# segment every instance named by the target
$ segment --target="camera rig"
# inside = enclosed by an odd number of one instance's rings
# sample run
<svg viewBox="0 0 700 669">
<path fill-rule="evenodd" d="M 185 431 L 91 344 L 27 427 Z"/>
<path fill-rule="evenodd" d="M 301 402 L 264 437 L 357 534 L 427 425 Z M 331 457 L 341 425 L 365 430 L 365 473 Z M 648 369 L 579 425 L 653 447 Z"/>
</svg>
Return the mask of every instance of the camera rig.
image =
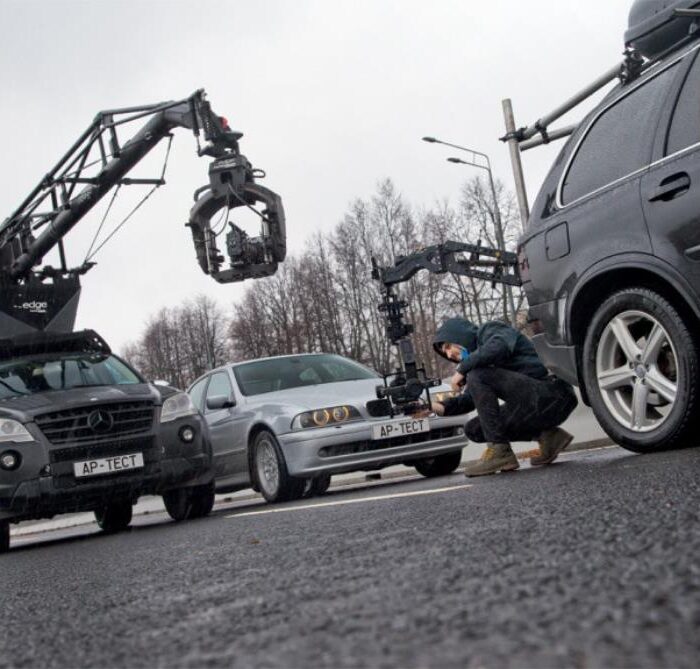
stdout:
<svg viewBox="0 0 700 669">
<path fill-rule="evenodd" d="M 183 99 L 148 105 L 101 111 L 78 139 L 9 217 L 0 224 L 0 332 L 8 337 L 37 331 L 68 332 L 73 329 L 80 292 L 80 278 L 95 265 L 94 256 L 164 181 L 173 129 L 180 127 L 191 130 L 196 140 L 198 155 L 213 159 L 208 170 L 209 183 L 195 192 L 195 201 L 186 224 L 191 229 L 197 260 L 202 270 L 221 284 L 273 275 L 286 253 L 285 215 L 279 195 L 255 182 L 266 174 L 254 167 L 239 150 L 240 132 L 232 130 L 226 119 L 214 113 L 202 89 Z M 113 195 L 84 260 L 75 267 L 67 266 L 64 237 L 112 189 Z M 122 221 L 98 244 L 98 237 L 121 187 L 150 186 L 150 190 Z M 166 137 L 168 141 L 161 173 L 154 178 L 133 178 L 125 176 Z M 261 220 L 260 236 L 251 237 L 228 219 L 229 210 L 245 206 L 254 211 Z M 229 266 L 217 247 L 217 239 L 228 223 L 226 242 Z M 45 265 L 44 258 L 55 247 L 58 251 L 58 266 Z M 125 142 L 118 136 L 132 129 L 137 122 L 145 123 Z"/>
<path fill-rule="evenodd" d="M 394 372 L 383 374 L 384 383 L 376 388 L 377 399 L 381 401 L 384 412 L 391 415 L 412 413 L 424 393 L 429 409 L 431 405 L 429 389 L 441 385 L 441 379 L 428 377 L 424 368 L 417 361 L 411 335 L 414 330 L 413 325 L 404 321 L 404 310 L 409 304 L 395 293 L 395 285 L 409 280 L 422 269 L 434 274 L 450 273 L 488 281 L 493 285 L 499 283 L 519 287 L 522 283 L 519 272 L 518 258 L 516 254 L 482 246 L 480 240 L 476 245 L 452 241 L 447 241 L 441 244 L 430 246 L 405 256 L 397 256 L 393 266 L 380 267 L 375 258 L 372 258 L 372 277 L 382 285 L 383 300 L 377 307 L 385 317 L 387 338 L 397 347 L 399 366 Z"/>
</svg>

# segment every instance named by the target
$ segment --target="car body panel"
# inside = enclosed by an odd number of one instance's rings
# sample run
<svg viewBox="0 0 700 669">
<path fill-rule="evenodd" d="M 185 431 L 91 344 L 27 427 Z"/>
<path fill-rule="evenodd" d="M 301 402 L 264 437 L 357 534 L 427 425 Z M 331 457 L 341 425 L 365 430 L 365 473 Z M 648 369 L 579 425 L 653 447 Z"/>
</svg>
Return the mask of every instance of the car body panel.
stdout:
<svg viewBox="0 0 700 669">
<path fill-rule="evenodd" d="M 160 411 L 164 399 L 177 392 L 174 388 L 160 388 L 147 383 L 84 387 L 43 392 L 0 400 L 0 417 L 19 421 L 34 438 L 34 442 L 5 442 L 0 445 L 0 452 L 13 451 L 22 456 L 18 469 L 0 471 L 0 519 L 15 522 L 27 519 L 49 517 L 61 513 L 95 510 L 111 500 L 122 498 L 133 500 L 144 494 L 158 494 L 174 488 L 206 483 L 212 480 L 211 451 L 206 424 L 199 415 L 186 416 L 160 424 Z M 141 412 L 144 417 L 137 429 L 76 437 L 71 426 L 59 439 L 44 431 L 57 416 L 65 416 L 74 412 L 85 414 L 99 409 L 115 411 L 128 405 Z M 79 479 L 74 475 L 73 463 L 137 452 L 143 453 L 144 468 Z M 184 426 L 192 428 L 194 437 L 191 443 L 185 445 L 179 435 Z"/>
<path fill-rule="evenodd" d="M 530 306 L 530 317 L 540 322 L 543 332 L 535 341 L 538 353 L 548 367 L 570 382 L 579 383 L 576 345 L 581 339 L 581 332 L 572 332 L 572 310 L 579 306 L 578 298 L 590 283 L 607 273 L 624 269 L 642 271 L 677 290 L 678 294 L 699 314 L 700 300 L 700 144 L 667 157 L 663 153 L 675 104 L 690 69 L 700 47 L 696 44 L 671 56 L 628 86 L 617 86 L 581 123 L 564 147 L 549 172 L 535 201 L 527 230 L 520 240 L 520 257 L 526 267 L 524 287 Z M 643 121 L 645 130 L 631 137 L 639 154 L 649 157 L 640 168 L 568 203 L 562 201 L 562 190 L 571 164 L 597 120 L 638 90 L 641 96 L 647 95 L 645 87 L 656 78 L 665 95 L 649 96 L 648 112 Z M 663 180 L 686 173 L 691 184 L 688 190 L 668 200 L 652 200 Z M 601 289 L 607 295 L 617 286 L 612 280 Z M 598 159 L 602 162 L 608 159 L 603 150 Z M 562 227 L 566 223 L 566 239 Z"/>
</svg>

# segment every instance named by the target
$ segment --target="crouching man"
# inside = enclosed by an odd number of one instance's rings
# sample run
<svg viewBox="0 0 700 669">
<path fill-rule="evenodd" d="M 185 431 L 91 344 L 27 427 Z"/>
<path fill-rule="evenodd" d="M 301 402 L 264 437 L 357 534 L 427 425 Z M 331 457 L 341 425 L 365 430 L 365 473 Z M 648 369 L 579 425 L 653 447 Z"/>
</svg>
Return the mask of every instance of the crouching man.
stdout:
<svg viewBox="0 0 700 669">
<path fill-rule="evenodd" d="M 558 427 L 571 413 L 577 404 L 576 396 L 570 384 L 550 374 L 539 359 L 530 339 L 504 322 L 492 321 L 478 327 L 466 319 L 453 318 L 446 321 L 435 334 L 432 344 L 439 355 L 459 364 L 451 381 L 453 389 L 462 393 L 442 403 L 433 402 L 433 409 L 439 415 L 453 415 L 476 410 L 477 416 L 466 423 L 465 430 L 470 441 L 488 444 L 480 460 L 465 470 L 466 476 L 477 476 L 518 469 L 519 463 L 511 447 L 511 441 L 525 441 L 538 440 L 541 454 L 530 459 L 532 466 L 552 463 L 573 439 L 572 435 Z"/>
</svg>

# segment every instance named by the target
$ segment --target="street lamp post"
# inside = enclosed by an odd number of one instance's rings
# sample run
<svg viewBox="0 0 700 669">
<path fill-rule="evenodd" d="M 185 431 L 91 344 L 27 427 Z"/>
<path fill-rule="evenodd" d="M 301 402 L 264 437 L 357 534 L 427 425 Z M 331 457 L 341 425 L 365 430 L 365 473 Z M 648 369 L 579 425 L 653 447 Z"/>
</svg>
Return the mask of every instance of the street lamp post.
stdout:
<svg viewBox="0 0 700 669">
<path fill-rule="evenodd" d="M 465 152 L 471 154 L 470 159 L 464 160 L 460 158 L 452 157 L 447 158 L 448 162 L 470 166 L 485 170 L 488 174 L 494 209 L 494 224 L 496 235 L 496 240 L 500 251 L 505 251 L 505 241 L 500 210 L 498 203 L 495 185 L 489 157 L 484 153 L 458 145 L 442 141 L 433 137 L 422 137 L 423 141 L 445 145 Z M 511 312 L 513 325 L 516 319 L 516 310 L 511 286 L 506 284 L 504 299 L 506 294 Z"/>
</svg>

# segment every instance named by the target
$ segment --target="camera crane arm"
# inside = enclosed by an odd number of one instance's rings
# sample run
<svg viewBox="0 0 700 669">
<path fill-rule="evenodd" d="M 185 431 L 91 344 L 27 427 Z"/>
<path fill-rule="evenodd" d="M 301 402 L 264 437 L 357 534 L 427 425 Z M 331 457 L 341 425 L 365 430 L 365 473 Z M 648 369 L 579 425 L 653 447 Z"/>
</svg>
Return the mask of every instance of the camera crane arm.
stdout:
<svg viewBox="0 0 700 669">
<path fill-rule="evenodd" d="M 138 179 L 125 176 L 162 140 L 172 137 L 172 131 L 179 127 L 191 130 L 196 138 L 198 155 L 211 157 L 208 184 L 197 190 L 187 225 L 191 228 L 198 263 L 203 271 L 222 283 L 266 276 L 274 273 L 286 254 L 285 218 L 280 196 L 255 182 L 265 173 L 255 169 L 240 151 L 238 141 L 243 135 L 231 129 L 226 120 L 213 112 L 202 89 L 184 99 L 143 106 L 101 111 L 73 145 L 5 221 L 0 224 L 0 327 L 12 333 L 48 329 L 71 330 L 74 322 L 79 290 L 79 277 L 94 265 L 89 254 L 80 266 L 69 268 L 66 263 L 64 236 L 114 187 L 149 184 L 154 189 L 164 184 L 165 164 L 158 178 Z M 262 220 L 260 236 L 251 238 L 233 223 L 225 241 L 231 267 L 221 268 L 225 260 L 216 245 L 218 232 L 212 230 L 211 219 L 218 211 L 244 206 L 254 209 Z M 124 126 L 147 118 L 144 125 L 126 143 L 120 144 L 118 133 Z M 44 256 L 57 246 L 61 267 L 42 266 Z M 265 207 L 261 213 L 254 207 L 257 203 Z"/>
<path fill-rule="evenodd" d="M 409 304 L 398 298 L 394 291 L 396 285 L 409 280 L 419 271 L 426 270 L 433 274 L 443 274 L 448 272 L 462 276 L 467 276 L 496 283 L 518 286 L 522 284 L 519 272 L 518 256 L 514 253 L 471 244 L 453 241 L 447 241 L 441 244 L 430 246 L 405 256 L 397 257 L 393 266 L 381 267 L 372 259 L 372 278 L 382 283 L 383 300 L 377 307 L 385 316 L 387 336 L 393 345 L 397 346 L 400 365 L 394 374 L 384 376 L 384 386 L 377 386 L 377 397 L 381 400 L 390 400 L 391 406 L 390 412 L 393 416 L 396 408 L 405 413 L 411 413 L 424 391 L 430 407 L 429 388 L 439 386 L 442 380 L 427 378 L 424 367 L 419 366 L 410 336 L 414 330 L 412 324 L 404 323 L 404 310 Z M 390 376 L 394 377 L 393 383 L 387 382 Z"/>
</svg>

